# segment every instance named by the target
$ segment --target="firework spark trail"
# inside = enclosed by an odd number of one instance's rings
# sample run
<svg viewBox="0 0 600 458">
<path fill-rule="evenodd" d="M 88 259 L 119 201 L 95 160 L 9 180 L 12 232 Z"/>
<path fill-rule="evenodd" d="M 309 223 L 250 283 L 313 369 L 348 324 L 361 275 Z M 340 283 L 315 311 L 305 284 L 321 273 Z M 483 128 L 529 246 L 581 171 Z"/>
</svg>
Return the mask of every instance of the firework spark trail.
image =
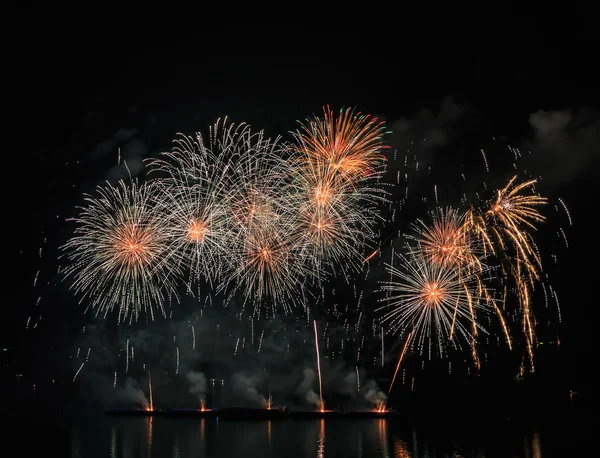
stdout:
<svg viewBox="0 0 600 458">
<path fill-rule="evenodd" d="M 489 172 L 489 167 L 486 155 L 485 156 L 485 152 L 482 148 L 481 153 L 484 161 L 486 172 L 490 173 Z"/>
<path fill-rule="evenodd" d="M 390 386 L 388 392 L 388 398 L 390 394 L 393 386 L 399 369 L 408 345 L 411 339 L 413 332 L 412 330 L 407 336 L 404 346 L 399 358 Z"/>
<path fill-rule="evenodd" d="M 83 367 L 85 363 L 85 361 L 84 361 L 76 372 L 74 378 L 73 377 L 73 382 L 75 381 L 79 373 Z"/>
<path fill-rule="evenodd" d="M 151 373 L 149 367 L 148 370 L 148 377 L 149 391 L 149 395 L 150 411 L 154 411 L 153 404 L 153 394 L 151 377 Z"/>
<path fill-rule="evenodd" d="M 318 343 L 317 327 L 316 320 L 314 320 L 314 324 L 315 342 L 317 362 L 318 373 L 320 393 L 320 410 L 322 411 L 324 410 L 324 406 L 322 392 L 322 380 L 321 376 L 320 357 Z"/>
<path fill-rule="evenodd" d="M 382 327 L 381 332 L 381 365 L 383 368 L 384 364 L 384 332 Z"/>
<path fill-rule="evenodd" d="M 176 298 L 175 281 L 179 272 L 165 261 L 164 255 L 167 241 L 167 233 L 163 218 L 158 216 L 152 203 L 152 187 L 139 185 L 134 181 L 129 187 L 121 180 L 116 187 L 109 185 L 97 188 L 97 196 L 86 196 L 87 207 L 81 207 L 79 216 L 71 219 L 78 224 L 73 236 L 62 248 L 72 263 L 64 271 L 65 279 L 72 278 L 71 288 L 97 313 L 106 314 L 116 308 L 120 320 L 137 320 L 141 312 L 148 312 L 153 320 L 156 309 L 165 317 L 164 305 L 167 299 Z"/>
<path fill-rule="evenodd" d="M 560 197 L 558 200 L 567 216 L 569 223 L 569 225 L 572 225 L 572 222 L 570 213 L 566 205 L 562 199 Z"/>
</svg>

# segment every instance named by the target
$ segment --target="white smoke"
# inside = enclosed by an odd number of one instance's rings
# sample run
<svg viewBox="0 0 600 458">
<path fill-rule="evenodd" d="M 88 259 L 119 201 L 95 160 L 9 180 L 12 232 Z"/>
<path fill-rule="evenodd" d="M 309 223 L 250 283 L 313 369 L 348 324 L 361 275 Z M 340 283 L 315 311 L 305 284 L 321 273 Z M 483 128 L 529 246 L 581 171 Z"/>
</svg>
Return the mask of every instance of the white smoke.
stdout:
<svg viewBox="0 0 600 458">
<path fill-rule="evenodd" d="M 309 405 L 317 407 L 320 407 L 320 396 L 313 390 L 312 386 L 316 378 L 316 373 L 310 368 L 305 368 L 303 371 L 303 378 L 296 391 L 299 394 L 304 395 L 304 398 Z"/>
<path fill-rule="evenodd" d="M 255 405 L 262 407 L 266 407 L 267 401 L 264 395 L 260 393 L 256 386 L 260 384 L 262 377 L 255 375 L 247 375 L 244 373 L 237 373 L 232 376 L 231 382 L 233 391 L 244 399 Z"/>
<path fill-rule="evenodd" d="M 198 372 L 190 371 L 185 375 L 190 384 L 190 393 L 197 395 L 199 400 L 202 401 L 205 397 L 207 389 L 207 379 L 203 372 Z"/>
<path fill-rule="evenodd" d="M 138 384 L 136 380 L 130 377 L 128 377 L 125 382 L 125 385 L 118 390 L 117 395 L 117 399 L 121 401 L 128 401 L 133 402 L 143 407 L 150 405 L 145 393 L 142 390 L 138 388 Z"/>
<path fill-rule="evenodd" d="M 382 391 L 374 380 L 369 380 L 364 387 L 364 398 L 369 402 L 373 404 L 377 407 L 387 402 L 387 395 Z M 360 389 L 363 391 L 363 388 Z"/>
</svg>

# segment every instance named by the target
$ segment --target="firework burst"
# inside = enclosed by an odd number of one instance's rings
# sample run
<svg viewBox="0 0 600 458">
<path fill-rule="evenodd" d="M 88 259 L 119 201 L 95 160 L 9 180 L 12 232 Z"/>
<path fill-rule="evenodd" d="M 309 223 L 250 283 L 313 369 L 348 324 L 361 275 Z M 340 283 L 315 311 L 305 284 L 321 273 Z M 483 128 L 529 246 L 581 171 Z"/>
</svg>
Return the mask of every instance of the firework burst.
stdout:
<svg viewBox="0 0 600 458">
<path fill-rule="evenodd" d="M 306 124 L 300 123 L 301 129 L 294 134 L 298 149 L 302 155 L 302 159 L 306 166 L 318 170 L 320 176 L 332 176 L 335 181 L 341 180 L 353 185 L 363 180 L 372 178 L 381 174 L 380 166 L 385 160 L 382 150 L 388 147 L 383 143 L 383 136 L 386 132 L 384 122 L 368 115 L 363 114 L 350 108 L 342 109 L 337 117 L 329 107 L 325 107 L 323 120 L 318 118 L 308 119 Z"/>
<path fill-rule="evenodd" d="M 228 188 L 227 172 L 230 165 L 224 161 L 225 155 L 215 156 L 205 144 L 202 137 L 199 133 L 196 137 L 182 136 L 175 140 L 175 144 L 171 152 L 162 153 L 160 157 L 149 162 L 150 173 L 160 177 L 151 182 L 157 189 L 156 207 L 164 216 L 169 229 L 169 252 L 165 255 L 183 270 L 189 272 L 188 289 L 191 290 L 192 284 L 204 280 L 214 287 L 223 275 L 223 260 L 228 252 L 228 246 L 231 236 L 231 213 L 226 205 Z M 226 136 L 219 143 L 226 151 L 231 144 L 227 142 L 231 137 Z"/>
<path fill-rule="evenodd" d="M 408 331 L 422 352 L 427 342 L 430 349 L 435 341 L 441 355 L 449 343 L 457 347 L 461 345 L 456 335 L 468 341 L 474 352 L 474 343 L 479 331 L 486 332 L 480 323 L 478 314 L 487 311 L 486 302 L 477 286 L 476 275 L 466 273 L 449 265 L 428 262 L 421 250 L 407 247 L 407 254 L 397 254 L 398 265 L 385 264 L 393 280 L 382 283 L 381 290 L 387 295 L 379 301 L 387 303 L 377 309 L 383 313 L 382 322 L 390 332 L 402 334 Z M 475 352 L 473 356 L 477 362 L 477 357 Z"/>
<path fill-rule="evenodd" d="M 106 314 L 114 309 L 118 310 L 119 320 L 137 320 L 141 312 L 149 313 L 153 320 L 156 311 L 165 314 L 164 304 L 167 298 L 176 297 L 174 285 L 179 271 L 166 261 L 165 254 L 168 248 L 168 228 L 152 203 L 154 198 L 151 187 L 140 186 L 134 181 L 129 187 L 121 180 L 117 186 L 98 187 L 98 196 L 85 196 L 87 206 L 81 207 L 79 216 L 72 219 L 77 225 L 73 236 L 62 248 L 71 262 L 65 271 L 65 277 L 72 280 L 71 288 L 98 314 Z"/>
<path fill-rule="evenodd" d="M 531 305 L 531 297 L 533 288 L 540 275 L 542 265 L 529 231 L 536 229 L 535 223 L 545 222 L 545 218 L 539 211 L 539 207 L 547 204 L 547 199 L 536 194 L 523 194 L 527 190 L 532 190 L 537 180 L 530 180 L 515 185 L 516 175 L 502 188 L 497 190 L 495 198 L 486 202 L 482 208 L 471 208 L 467 214 L 466 223 L 469 231 L 480 240 L 485 250 L 496 257 L 504 275 L 506 282 L 513 282 L 516 289 L 518 308 L 521 317 L 523 334 L 525 338 L 531 369 L 534 370 L 534 359 L 533 350 L 536 345 L 536 337 L 534 327 L 535 321 Z M 506 297 L 502 300 L 506 304 Z"/>
<path fill-rule="evenodd" d="M 467 217 L 467 222 L 470 231 L 480 239 L 484 247 L 494 254 L 514 248 L 516 256 L 520 262 L 526 263 L 531 282 L 539 277 L 539 269 L 541 269 L 541 261 L 532 244 L 528 231 L 536 229 L 535 223 L 545 222 L 544 216 L 539 212 L 539 207 L 547 204 L 547 199 L 538 195 L 523 195 L 522 191 L 533 188 L 537 180 L 531 180 L 515 185 L 516 176 L 514 176 L 505 187 L 497 191 L 497 197 L 484 203 L 483 208 L 470 208 Z"/>
<path fill-rule="evenodd" d="M 294 135 L 295 141 L 293 145 L 294 174 L 292 184 L 295 189 L 296 205 L 299 215 L 295 243 L 308 260 L 315 264 L 309 268 L 316 273 L 323 271 L 334 272 L 340 268 L 345 277 L 348 271 L 358 272 L 366 248 L 372 246 L 377 235 L 374 228 L 382 219 L 379 213 L 380 205 L 387 202 L 387 195 L 379 181 L 385 169 L 384 165 L 385 157 L 382 152 L 387 148 L 382 139 L 384 132 L 383 122 L 350 109 L 341 110 L 337 118 L 328 106 L 324 111 L 324 117 L 309 119 Z"/>
<path fill-rule="evenodd" d="M 254 133 L 246 126 L 226 136 L 232 146 L 228 154 L 227 193 L 223 200 L 231 217 L 231 230 L 228 247 L 228 256 L 222 260 L 227 266 L 228 276 L 217 288 L 218 293 L 228 291 L 230 300 L 238 291 L 244 294 L 244 304 L 252 302 L 255 314 L 259 314 L 262 306 L 268 300 L 273 314 L 278 307 L 288 314 L 302 298 L 303 280 L 306 274 L 305 262 L 301 255 L 293 250 L 293 236 L 297 218 L 297 210 L 290 192 L 289 179 L 291 174 L 290 163 L 287 159 L 288 150 L 279 138 L 273 139 L 267 138 L 262 131 Z M 216 143 L 220 148 L 227 143 L 221 141 Z"/>
<path fill-rule="evenodd" d="M 467 229 L 465 212 L 452 208 L 438 208 L 430 214 L 431 222 L 427 223 L 420 219 L 412 226 L 413 232 L 407 236 L 418 243 L 424 258 L 427 262 L 447 267 L 470 271 L 480 272 L 484 269 L 480 261 L 483 253 L 477 239 L 471 235 Z"/>
</svg>

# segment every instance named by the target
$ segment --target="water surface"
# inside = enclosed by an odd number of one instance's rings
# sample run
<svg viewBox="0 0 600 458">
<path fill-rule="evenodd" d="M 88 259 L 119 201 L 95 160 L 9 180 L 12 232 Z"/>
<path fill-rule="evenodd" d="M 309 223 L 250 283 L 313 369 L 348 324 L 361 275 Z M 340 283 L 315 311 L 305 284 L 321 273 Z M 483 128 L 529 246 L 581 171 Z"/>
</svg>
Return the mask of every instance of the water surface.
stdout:
<svg viewBox="0 0 600 458">
<path fill-rule="evenodd" d="M 450 415 L 444 420 L 428 421 L 426 415 L 417 421 L 393 418 L 383 419 L 290 419 L 263 421 L 220 420 L 215 418 L 196 419 L 149 417 L 111 417 L 100 414 L 68 418 L 30 418 L 28 424 L 22 419 L 19 429 L 26 428 L 28 434 L 9 437 L 21 451 L 21 456 L 28 456 L 24 449 L 36 448 L 41 453 L 68 458 L 135 458 L 142 457 L 205 458 L 257 457 L 316 458 L 365 458 L 510 457 L 537 458 L 583 456 L 588 439 L 583 417 L 561 414 L 552 418 L 551 414 L 535 419 L 487 418 L 466 420 L 462 417 Z"/>
</svg>

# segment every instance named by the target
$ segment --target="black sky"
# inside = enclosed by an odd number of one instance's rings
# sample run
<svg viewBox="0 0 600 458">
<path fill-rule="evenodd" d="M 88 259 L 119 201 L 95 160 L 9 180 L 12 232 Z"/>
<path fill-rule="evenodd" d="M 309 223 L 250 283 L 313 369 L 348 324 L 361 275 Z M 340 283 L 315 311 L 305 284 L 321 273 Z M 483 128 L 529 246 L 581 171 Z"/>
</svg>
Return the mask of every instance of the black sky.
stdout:
<svg viewBox="0 0 600 458">
<path fill-rule="evenodd" d="M 32 25 L 28 40 L 14 45 L 16 83 L 10 90 L 19 95 L 15 116 L 28 131 L 22 139 L 24 165 L 13 171 L 13 192 L 27 203 L 17 207 L 31 223 L 29 232 L 18 228 L 18 261 L 9 269 L 16 292 L 6 292 L 3 326 L 8 346 L 20 341 L 19 333 L 35 299 L 28 290 L 37 269 L 36 253 L 45 235 L 65 236 L 56 222 L 68 215 L 84 193 L 108 176 L 117 156 L 114 147 L 136 138 L 132 153 L 145 157 L 166 149 L 177 132 L 205 131 L 217 118 L 226 116 L 277 136 L 296 128 L 296 120 L 318 113 L 326 103 L 337 109 L 348 105 L 384 118 L 391 124 L 403 117 L 413 122 L 425 108 L 438 115 L 445 97 L 470 112 L 463 124 L 445 124 L 449 138 L 504 136 L 516 144 L 541 145 L 530 123 L 530 116 L 538 110 L 572 112 L 574 119 L 591 126 L 592 136 L 574 144 L 580 155 L 573 156 L 571 143 L 542 163 L 556 178 L 549 192 L 563 197 L 573 217 L 568 254 L 561 261 L 560 288 L 563 309 L 562 340 L 570 355 L 565 371 L 580 371 L 579 379 L 588 379 L 596 345 L 592 336 L 597 311 L 595 295 L 589 290 L 596 282 L 597 249 L 595 239 L 598 162 L 597 112 L 581 112 L 581 107 L 600 107 L 600 73 L 595 55 L 599 42 L 584 20 L 565 25 L 529 16 L 496 23 L 410 24 L 408 19 L 394 26 L 330 27 L 289 24 L 212 24 L 204 32 L 191 33 L 171 27 L 152 29 L 125 26 L 115 19 L 101 25 Z M 577 157 L 578 165 L 561 181 L 562 161 Z M 577 126 L 570 125 L 568 134 L 573 138 Z"/>
</svg>

